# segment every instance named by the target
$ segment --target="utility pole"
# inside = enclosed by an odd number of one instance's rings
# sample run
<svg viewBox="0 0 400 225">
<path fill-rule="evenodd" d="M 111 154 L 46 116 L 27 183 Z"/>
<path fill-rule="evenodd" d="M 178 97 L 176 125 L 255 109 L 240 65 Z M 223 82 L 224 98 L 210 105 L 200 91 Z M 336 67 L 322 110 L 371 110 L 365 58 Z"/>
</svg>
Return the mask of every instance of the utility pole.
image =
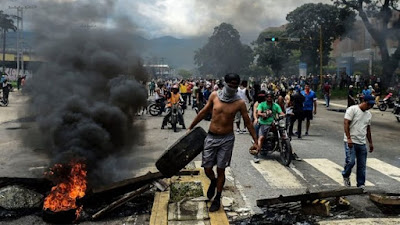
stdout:
<svg viewBox="0 0 400 225">
<path fill-rule="evenodd" d="M 322 33 L 322 25 L 320 25 L 320 50 L 319 48 L 320 56 L 320 84 L 322 88 L 322 79 L 323 73 L 322 75 L 323 69 L 322 70 L 323 62 L 323 48 Z"/>
<path fill-rule="evenodd" d="M 17 18 L 16 16 L 17 22 L 17 29 L 16 40 L 17 38 L 16 47 L 16 51 L 17 71 L 17 77 L 21 76 L 20 75 L 20 67 L 22 71 L 23 76 L 24 74 L 24 47 L 24 42 L 23 33 L 20 32 L 23 32 L 23 10 L 26 9 L 33 9 L 37 7 L 34 5 L 27 5 L 25 6 L 9 6 L 9 9 L 17 9 Z M 21 63 L 21 68 L 20 65 L 20 61 Z M 20 49 L 21 46 L 21 51 Z"/>
<path fill-rule="evenodd" d="M 2 48 L 3 54 L 3 62 L 2 69 L 2 73 L 5 73 L 5 45 L 6 39 L 5 41 L 6 37 L 6 31 L 7 30 L 3 29 L 3 39 L 4 37 L 3 44 L 3 50 Z"/>
</svg>

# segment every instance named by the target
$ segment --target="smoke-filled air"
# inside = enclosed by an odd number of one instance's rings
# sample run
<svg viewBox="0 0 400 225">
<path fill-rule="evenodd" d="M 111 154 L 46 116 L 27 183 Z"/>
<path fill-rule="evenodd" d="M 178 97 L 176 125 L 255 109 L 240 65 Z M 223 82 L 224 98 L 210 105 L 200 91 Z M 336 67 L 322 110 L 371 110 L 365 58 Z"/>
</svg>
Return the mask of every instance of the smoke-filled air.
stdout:
<svg viewBox="0 0 400 225">
<path fill-rule="evenodd" d="M 34 77 L 25 89 L 31 98 L 28 108 L 35 116 L 38 126 L 38 134 L 29 134 L 39 140 L 51 160 L 50 164 L 59 163 L 66 163 L 72 159 L 79 159 L 87 162 L 89 178 L 99 183 L 112 178 L 93 172 L 112 156 L 133 151 L 135 142 L 142 137 L 141 129 L 134 121 L 134 114 L 147 103 L 147 95 L 144 83 L 148 78 L 137 56 L 139 47 L 135 45 L 133 38 L 135 34 L 135 25 L 125 18 L 113 15 L 114 1 L 98 1 L 94 4 L 89 4 L 89 1 L 76 1 L 59 3 L 52 1 L 45 1 L 38 6 L 32 21 L 35 34 L 35 50 L 45 61 L 35 73 Z M 26 141 L 26 145 L 30 145 L 31 141 Z"/>
</svg>

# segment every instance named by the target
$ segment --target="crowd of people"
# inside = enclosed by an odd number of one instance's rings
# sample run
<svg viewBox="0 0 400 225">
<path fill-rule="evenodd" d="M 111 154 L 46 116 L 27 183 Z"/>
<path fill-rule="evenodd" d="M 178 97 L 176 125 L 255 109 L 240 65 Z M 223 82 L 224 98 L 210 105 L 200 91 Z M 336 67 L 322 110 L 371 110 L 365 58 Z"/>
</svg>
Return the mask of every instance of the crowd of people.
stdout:
<svg viewBox="0 0 400 225">
<path fill-rule="evenodd" d="M 337 84 L 335 76 L 325 75 L 321 83 L 318 76 L 270 78 L 257 83 L 252 81 L 243 80 L 236 74 L 227 74 L 223 80 L 205 79 L 171 80 L 165 81 L 161 80 L 149 82 L 149 95 L 154 95 L 157 102 L 162 105 L 161 115 L 167 102 L 167 108 L 179 101 L 185 109 L 189 105 L 198 113 L 187 130 L 193 129 L 202 119 L 211 121 L 207 137 L 204 142 L 204 148 L 202 156 L 202 166 L 211 182 L 206 196 L 213 201 L 209 211 L 217 211 L 220 207 L 221 195 L 225 179 L 225 170 L 230 164 L 235 137 L 234 133 L 239 134 L 249 133 L 254 141 L 251 150 L 256 152 L 253 162 L 258 163 L 260 150 L 264 140 L 274 120 L 278 116 L 286 117 L 286 130 L 290 137 L 302 138 L 303 134 L 302 122 L 306 121 L 304 136 L 309 135 L 311 122 L 317 113 L 317 94 L 318 90 L 325 97 L 326 107 L 329 107 L 332 90 L 336 88 L 348 88 L 349 105 L 344 118 L 344 127 L 345 165 L 342 173 L 344 184 L 350 186 L 350 174 L 357 161 L 357 187 L 364 188 L 367 149 L 365 140 L 368 140 L 370 153 L 374 150 L 370 128 L 371 122 L 371 113 L 367 111 L 372 108 L 375 103 L 379 103 L 379 98 L 382 93 L 377 79 L 373 85 L 365 85 L 361 93 L 361 102 L 356 103 L 353 88 L 362 84 L 356 77 L 353 84 L 351 79 L 343 79 Z M 291 156 L 296 160 L 301 160 L 294 151 Z M 161 127 L 163 129 L 168 118 L 167 114 Z M 217 164 L 217 175 L 212 169 Z M 297 131 L 294 133 L 294 126 L 297 121 Z M 183 117 L 180 124 L 185 128 Z"/>
</svg>

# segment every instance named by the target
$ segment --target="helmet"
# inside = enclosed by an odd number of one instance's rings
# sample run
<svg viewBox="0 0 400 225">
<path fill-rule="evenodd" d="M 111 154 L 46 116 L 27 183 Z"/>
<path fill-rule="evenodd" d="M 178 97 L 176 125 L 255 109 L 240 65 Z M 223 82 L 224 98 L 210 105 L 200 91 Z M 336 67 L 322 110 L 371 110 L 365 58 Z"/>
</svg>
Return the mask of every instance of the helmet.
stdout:
<svg viewBox="0 0 400 225">
<path fill-rule="evenodd" d="M 267 91 L 265 96 L 267 97 L 268 95 L 272 96 L 273 99 L 274 97 L 274 92 L 272 91 Z"/>
</svg>

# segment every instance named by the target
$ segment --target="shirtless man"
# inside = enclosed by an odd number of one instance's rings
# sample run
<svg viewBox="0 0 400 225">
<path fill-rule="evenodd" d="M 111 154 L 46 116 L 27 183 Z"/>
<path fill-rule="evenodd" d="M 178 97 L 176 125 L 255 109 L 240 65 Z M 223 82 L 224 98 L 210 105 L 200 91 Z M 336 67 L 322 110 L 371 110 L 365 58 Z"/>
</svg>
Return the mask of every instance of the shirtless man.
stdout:
<svg viewBox="0 0 400 225">
<path fill-rule="evenodd" d="M 217 188 L 217 194 L 215 197 L 209 210 L 211 212 L 219 211 L 221 200 L 221 196 L 225 180 L 225 168 L 230 165 L 235 138 L 233 130 L 233 125 L 236 113 L 240 112 L 243 118 L 244 122 L 254 141 L 253 148 L 259 150 L 256 134 L 248 115 L 245 103 L 237 94 L 240 78 L 237 74 L 230 73 L 230 74 L 225 75 L 225 85 L 222 90 L 213 92 L 210 96 L 204 108 L 197 115 L 188 129 L 191 130 L 203 119 L 211 109 L 213 117 L 211 121 L 207 137 L 204 141 L 204 148 L 202 156 L 202 165 L 208 178 L 212 181 L 207 192 L 207 197 L 211 200 L 215 194 L 215 188 Z M 214 164 L 217 164 L 217 179 L 213 170 L 213 169 Z"/>
</svg>

